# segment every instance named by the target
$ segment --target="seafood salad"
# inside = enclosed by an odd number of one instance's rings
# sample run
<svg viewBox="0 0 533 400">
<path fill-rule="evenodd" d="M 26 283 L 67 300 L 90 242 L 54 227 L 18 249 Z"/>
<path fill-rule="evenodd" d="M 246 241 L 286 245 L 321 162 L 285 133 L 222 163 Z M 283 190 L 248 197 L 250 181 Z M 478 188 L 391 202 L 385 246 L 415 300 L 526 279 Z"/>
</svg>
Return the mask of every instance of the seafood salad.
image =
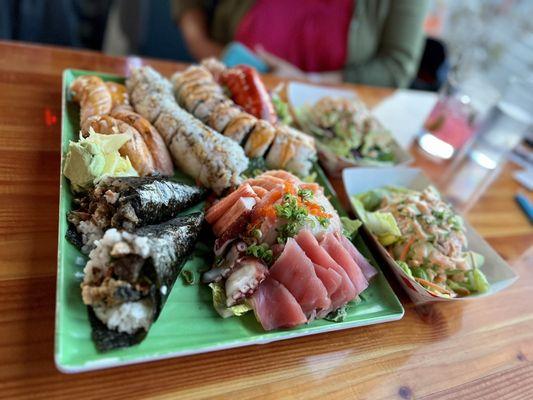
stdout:
<svg viewBox="0 0 533 400">
<path fill-rule="evenodd" d="M 324 97 L 312 106 L 302 108 L 296 112 L 298 123 L 306 133 L 313 135 L 317 140 L 321 148 L 339 157 L 352 161 L 362 161 L 368 164 L 389 164 L 394 163 L 395 159 L 393 148 L 394 141 L 390 133 L 373 117 L 368 109 L 362 102 L 351 99 Z"/>
<path fill-rule="evenodd" d="M 274 170 L 246 180 L 235 190 L 208 208 L 206 212 L 206 221 L 210 224 L 216 237 L 214 252 L 217 257 L 212 268 L 204 274 L 203 281 L 210 284 L 213 291 L 214 306 L 223 317 L 241 314 L 252 309 L 265 330 L 296 326 L 335 313 L 365 290 L 376 271 L 342 232 L 341 220 L 319 185 L 304 182 L 287 171 Z"/>
<path fill-rule="evenodd" d="M 463 220 L 448 203 L 444 202 L 435 188 L 431 186 L 421 191 L 389 187 L 372 191 L 352 197 L 352 202 L 357 212 L 363 221 L 406 274 L 429 291 L 438 295 L 448 297 L 466 296 L 472 293 L 481 293 L 488 290 L 489 284 L 480 268 L 484 261 L 483 256 L 467 249 L 467 242 Z"/>
</svg>

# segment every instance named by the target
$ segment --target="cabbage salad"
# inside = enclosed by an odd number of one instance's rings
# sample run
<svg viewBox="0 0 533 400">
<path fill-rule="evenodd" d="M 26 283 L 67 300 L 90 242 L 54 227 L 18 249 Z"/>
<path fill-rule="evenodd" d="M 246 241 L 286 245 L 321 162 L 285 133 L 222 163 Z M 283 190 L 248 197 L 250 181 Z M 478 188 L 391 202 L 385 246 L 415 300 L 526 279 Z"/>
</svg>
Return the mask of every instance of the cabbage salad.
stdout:
<svg viewBox="0 0 533 400">
<path fill-rule="evenodd" d="M 467 249 L 467 242 L 463 220 L 448 203 L 444 202 L 435 188 L 430 186 L 422 191 L 417 191 L 401 188 L 387 187 L 352 196 L 351 201 L 361 219 L 407 275 L 432 293 L 445 297 L 459 297 L 487 291 L 489 287 L 487 280 L 480 268 L 484 262 L 483 256 Z"/>
</svg>

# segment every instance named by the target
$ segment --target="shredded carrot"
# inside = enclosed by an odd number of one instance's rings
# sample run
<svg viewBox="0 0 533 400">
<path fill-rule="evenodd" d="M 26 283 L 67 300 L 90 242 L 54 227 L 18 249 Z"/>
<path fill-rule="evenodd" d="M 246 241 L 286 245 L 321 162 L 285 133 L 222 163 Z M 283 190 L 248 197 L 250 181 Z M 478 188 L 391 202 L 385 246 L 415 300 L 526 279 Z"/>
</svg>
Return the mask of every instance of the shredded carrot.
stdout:
<svg viewBox="0 0 533 400">
<path fill-rule="evenodd" d="M 400 261 L 404 261 L 411 247 L 415 241 L 416 240 L 415 237 L 411 237 L 403 249 L 400 255 L 399 259 Z"/>
<path fill-rule="evenodd" d="M 451 295 L 452 293 L 448 290 L 434 283 L 421 278 L 415 277 L 414 279 L 419 283 L 423 285 L 425 285 L 436 291 L 440 293 Z"/>
</svg>

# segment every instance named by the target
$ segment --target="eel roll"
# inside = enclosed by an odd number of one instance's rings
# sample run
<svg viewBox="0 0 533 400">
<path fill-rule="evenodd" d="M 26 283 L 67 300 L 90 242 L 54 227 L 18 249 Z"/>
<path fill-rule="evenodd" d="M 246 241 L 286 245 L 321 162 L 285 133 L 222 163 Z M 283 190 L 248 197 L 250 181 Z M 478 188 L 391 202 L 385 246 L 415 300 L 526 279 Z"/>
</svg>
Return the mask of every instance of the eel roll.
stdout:
<svg viewBox="0 0 533 400">
<path fill-rule="evenodd" d="M 87 253 L 92 249 L 94 241 L 101 238 L 106 229 L 113 227 L 114 228 L 132 231 L 139 227 L 162 222 L 170 219 L 204 199 L 207 190 L 201 188 L 177 182 L 167 178 L 159 177 L 109 177 L 100 181 L 92 191 L 77 200 L 78 208 L 67 215 L 70 227 L 67 237 L 71 242 L 79 247 L 80 242 L 82 252 Z M 78 240 L 74 239 L 77 234 Z"/>
<path fill-rule="evenodd" d="M 151 225 L 140 228 L 133 233 L 112 228 L 107 230 L 91 252 L 84 270 L 84 279 L 81 285 L 83 302 L 88 306 L 89 318 L 92 328 L 92 337 L 98 351 L 104 351 L 133 345 L 142 341 L 146 336 L 149 329 L 158 317 L 181 270 L 184 263 L 194 248 L 203 224 L 204 216 L 202 212 L 184 215 L 158 225 Z"/>
</svg>

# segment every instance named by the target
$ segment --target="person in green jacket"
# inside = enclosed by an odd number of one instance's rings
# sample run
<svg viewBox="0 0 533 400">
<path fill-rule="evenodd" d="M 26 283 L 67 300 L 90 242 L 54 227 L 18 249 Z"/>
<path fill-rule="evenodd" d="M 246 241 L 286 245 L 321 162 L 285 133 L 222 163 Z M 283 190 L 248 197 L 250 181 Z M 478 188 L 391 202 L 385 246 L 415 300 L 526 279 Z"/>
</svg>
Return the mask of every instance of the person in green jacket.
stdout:
<svg viewBox="0 0 533 400">
<path fill-rule="evenodd" d="M 428 6 L 428 0 L 219 0 L 209 6 L 209 2 L 204 0 L 173 0 L 172 7 L 173 15 L 182 31 L 186 43 L 192 55 L 197 59 L 214 56 L 220 58 L 225 45 L 233 41 L 239 41 L 255 51 L 271 68 L 271 72 L 287 78 L 302 78 L 321 83 L 332 83 L 344 81 L 380 86 L 405 87 L 410 83 L 416 74 L 424 42 L 423 24 Z"/>
</svg>

